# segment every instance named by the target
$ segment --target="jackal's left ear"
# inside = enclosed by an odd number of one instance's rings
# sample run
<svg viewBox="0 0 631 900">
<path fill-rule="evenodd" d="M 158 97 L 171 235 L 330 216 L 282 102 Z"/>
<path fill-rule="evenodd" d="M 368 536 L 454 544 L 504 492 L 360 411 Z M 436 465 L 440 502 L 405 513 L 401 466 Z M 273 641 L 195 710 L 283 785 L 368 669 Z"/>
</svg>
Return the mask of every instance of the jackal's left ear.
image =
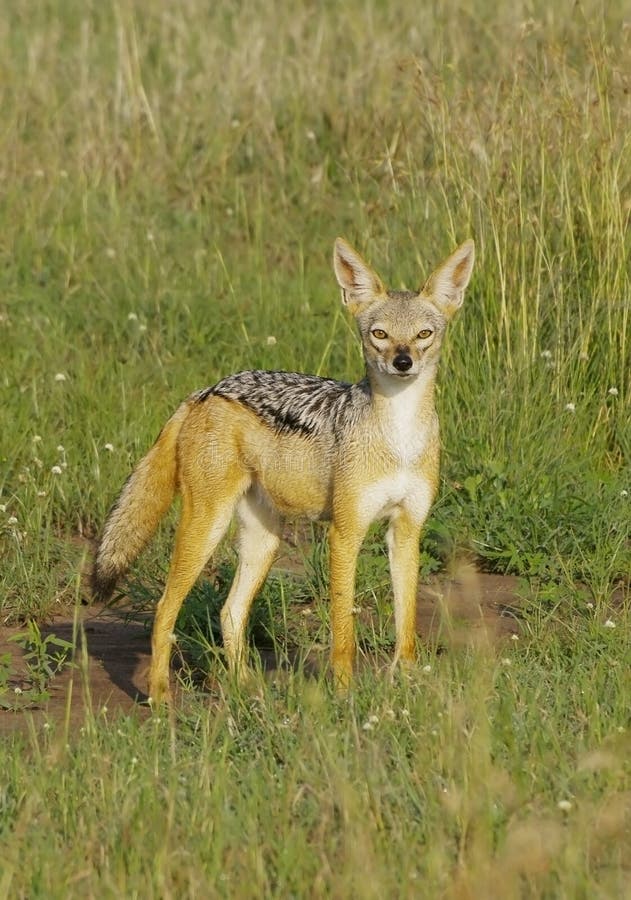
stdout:
<svg viewBox="0 0 631 900">
<path fill-rule="evenodd" d="M 335 273 L 342 292 L 343 303 L 350 308 L 351 313 L 355 313 L 360 306 L 385 293 L 384 287 L 380 279 L 356 251 L 343 239 L 338 237 L 335 242 L 333 260 Z"/>
<path fill-rule="evenodd" d="M 462 244 L 433 272 L 425 284 L 421 292 L 437 305 L 442 312 L 449 318 L 461 307 L 464 297 L 464 292 L 469 282 L 473 267 L 475 254 L 473 240 L 469 239 Z"/>
</svg>

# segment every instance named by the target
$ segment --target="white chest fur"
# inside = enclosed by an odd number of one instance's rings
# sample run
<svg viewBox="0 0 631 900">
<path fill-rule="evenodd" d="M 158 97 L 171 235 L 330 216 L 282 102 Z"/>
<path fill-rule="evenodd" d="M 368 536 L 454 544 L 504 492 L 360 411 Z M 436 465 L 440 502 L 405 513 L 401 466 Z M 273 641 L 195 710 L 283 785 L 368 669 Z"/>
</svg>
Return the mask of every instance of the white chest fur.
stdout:
<svg viewBox="0 0 631 900">
<path fill-rule="evenodd" d="M 407 469 L 402 469 L 371 483 L 362 491 L 361 500 L 361 515 L 366 525 L 378 519 L 390 516 L 396 509 L 401 507 L 408 511 L 413 519 L 422 522 L 426 517 L 432 502 L 432 490 L 429 480 L 422 475 Z"/>
<path fill-rule="evenodd" d="M 372 478 L 362 491 L 362 515 L 366 522 L 389 516 L 399 507 L 405 508 L 415 519 L 424 520 L 429 510 L 433 495 L 430 473 L 423 472 L 423 458 L 430 444 L 436 440 L 437 425 L 433 407 L 432 384 L 420 377 L 402 385 L 392 384 L 391 380 L 380 386 L 381 390 L 379 401 L 379 428 L 384 447 L 384 470 L 382 475 Z"/>
<path fill-rule="evenodd" d="M 401 468 L 406 468 L 414 465 L 425 451 L 432 437 L 436 426 L 433 411 L 433 396 L 427 381 L 421 376 L 400 386 L 390 381 L 382 386 L 383 394 L 380 407 L 380 424 L 385 444 L 394 459 Z"/>
</svg>

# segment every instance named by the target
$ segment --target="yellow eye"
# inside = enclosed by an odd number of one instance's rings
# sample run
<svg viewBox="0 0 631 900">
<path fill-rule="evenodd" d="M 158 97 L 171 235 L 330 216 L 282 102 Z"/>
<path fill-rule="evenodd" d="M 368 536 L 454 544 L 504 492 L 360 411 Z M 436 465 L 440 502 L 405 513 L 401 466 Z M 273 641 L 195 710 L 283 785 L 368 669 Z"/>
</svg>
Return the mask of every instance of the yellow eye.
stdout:
<svg viewBox="0 0 631 900">
<path fill-rule="evenodd" d="M 422 329 L 418 334 L 418 338 L 421 339 L 425 339 L 429 338 L 432 334 L 433 333 L 431 329 Z"/>
<path fill-rule="evenodd" d="M 382 340 L 387 338 L 387 333 L 383 329 L 377 328 L 371 331 L 371 334 L 377 339 Z"/>
</svg>

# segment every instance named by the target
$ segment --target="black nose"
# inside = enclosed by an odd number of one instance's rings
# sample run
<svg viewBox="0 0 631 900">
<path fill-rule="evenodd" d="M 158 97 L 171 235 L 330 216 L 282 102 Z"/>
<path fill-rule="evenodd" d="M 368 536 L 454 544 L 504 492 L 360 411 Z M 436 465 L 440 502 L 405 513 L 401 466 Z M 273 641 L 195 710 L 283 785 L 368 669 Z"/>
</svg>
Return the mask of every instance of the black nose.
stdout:
<svg viewBox="0 0 631 900">
<path fill-rule="evenodd" d="M 393 364 L 396 369 L 401 372 L 405 372 L 409 370 L 412 366 L 413 362 L 409 354 L 405 353 L 398 353 L 393 360 Z"/>
</svg>

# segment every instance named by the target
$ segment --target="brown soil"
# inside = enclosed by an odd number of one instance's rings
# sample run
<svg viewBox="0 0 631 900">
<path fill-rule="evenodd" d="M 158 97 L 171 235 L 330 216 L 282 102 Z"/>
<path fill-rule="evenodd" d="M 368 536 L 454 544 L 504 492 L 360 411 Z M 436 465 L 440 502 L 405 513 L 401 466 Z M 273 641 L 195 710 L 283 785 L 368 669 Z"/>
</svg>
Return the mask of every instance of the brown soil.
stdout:
<svg viewBox="0 0 631 900">
<path fill-rule="evenodd" d="M 0 733 L 42 724 L 48 719 L 62 721 L 68 717 L 71 726 L 80 724 L 90 708 L 94 713 L 111 714 L 132 712 L 141 717 L 148 715 L 150 709 L 145 705 L 145 674 L 150 658 L 150 632 L 147 626 L 134 622 L 127 622 L 118 614 L 103 609 L 87 608 L 81 613 L 81 625 L 73 666 L 67 666 L 53 679 L 48 688 L 49 699 L 42 704 L 17 711 L 0 710 Z M 19 627 L 2 627 L 0 631 L 0 655 L 10 652 L 12 659 L 11 689 L 26 689 L 26 669 L 21 648 L 8 640 L 23 629 Z M 59 617 L 51 625 L 40 628 L 44 639 L 49 633 L 72 643 L 74 624 L 72 618 Z M 81 634 L 85 635 L 85 654 L 83 650 Z"/>
<path fill-rule="evenodd" d="M 82 610 L 80 634 L 85 634 L 85 654 L 79 638 L 73 665 L 55 677 L 49 687 L 50 698 L 39 707 L 16 711 L 0 710 L 0 733 L 40 726 L 48 719 L 69 723 L 73 728 L 83 721 L 87 710 L 110 717 L 121 714 L 133 714 L 143 718 L 149 714 L 146 698 L 146 675 L 150 658 L 150 630 L 147 624 L 124 620 L 121 611 L 89 608 Z M 420 587 L 417 614 L 417 629 L 423 640 L 435 647 L 456 646 L 464 643 L 497 642 L 519 632 L 518 609 L 520 602 L 517 578 L 477 573 L 464 568 L 454 580 L 439 579 Z M 12 658 L 11 688 L 26 688 L 23 651 L 8 638 L 23 629 L 3 627 L 0 631 L 0 654 L 10 653 Z M 42 628 L 42 636 L 53 634 L 70 642 L 73 637 L 73 620 L 59 617 L 52 625 Z M 274 668 L 276 662 L 265 653 L 264 668 Z M 361 615 L 371 615 L 370 611 L 362 611 Z"/>
</svg>

